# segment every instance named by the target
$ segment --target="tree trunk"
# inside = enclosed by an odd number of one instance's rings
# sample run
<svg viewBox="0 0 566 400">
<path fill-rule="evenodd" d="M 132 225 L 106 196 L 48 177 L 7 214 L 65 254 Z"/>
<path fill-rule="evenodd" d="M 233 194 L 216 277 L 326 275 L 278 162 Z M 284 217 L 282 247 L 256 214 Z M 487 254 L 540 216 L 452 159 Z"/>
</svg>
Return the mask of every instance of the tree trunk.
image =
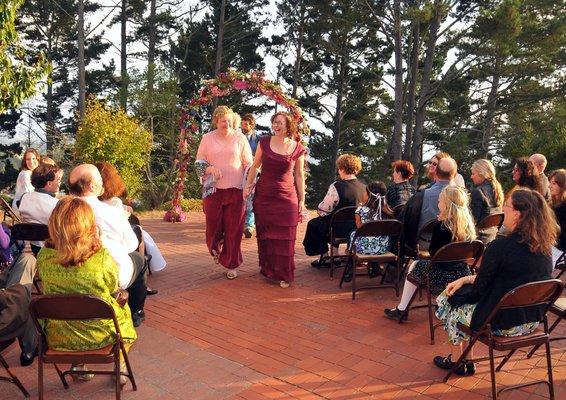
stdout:
<svg viewBox="0 0 566 400">
<path fill-rule="evenodd" d="M 331 169 L 328 177 L 331 182 L 335 176 L 335 168 L 336 162 L 340 148 L 340 140 L 342 127 L 343 111 L 343 105 L 345 82 L 346 78 L 348 61 L 346 56 L 342 55 L 340 58 L 339 73 L 337 79 L 336 108 L 334 118 L 332 160 Z"/>
<path fill-rule="evenodd" d="M 123 110 L 126 110 L 127 106 L 128 91 L 129 79 L 127 71 L 127 34 L 126 30 L 127 26 L 127 14 L 128 0 L 122 0 L 121 7 L 120 23 L 121 25 L 121 57 L 120 61 L 121 69 L 121 76 L 120 99 L 120 105 Z"/>
<path fill-rule="evenodd" d="M 225 23 L 225 18 L 226 0 L 221 0 L 220 18 L 218 28 L 218 32 L 216 54 L 215 67 L 214 72 L 214 76 L 217 77 L 221 71 L 223 51 L 223 46 Z M 218 106 L 218 99 L 216 96 L 213 100 L 213 110 Z"/>
<path fill-rule="evenodd" d="M 412 135 L 413 125 L 413 119 L 415 111 L 415 100 L 417 80 L 419 59 L 420 41 L 420 21 L 413 21 L 412 25 L 412 47 L 410 57 L 407 63 L 410 68 L 408 71 L 408 80 L 409 80 L 407 97 L 406 120 L 406 128 L 405 143 L 403 155 L 403 160 L 410 160 L 411 158 Z"/>
<path fill-rule="evenodd" d="M 401 158 L 402 142 L 403 107 L 403 72 L 401 19 L 400 12 L 400 0 L 394 0 L 394 43 L 395 67 L 394 122 L 393 134 L 391 140 L 391 145 L 389 155 L 389 161 L 393 161 Z"/>
<path fill-rule="evenodd" d="M 155 63 L 156 32 L 157 28 L 156 23 L 156 0 L 151 0 L 150 3 L 149 28 L 148 55 L 147 83 L 147 93 L 150 109 L 153 98 L 154 85 Z"/>
<path fill-rule="evenodd" d="M 53 80 L 52 82 L 53 72 L 50 70 L 47 82 L 46 105 L 46 148 L 49 153 L 53 148 L 54 142 L 54 138 L 55 130 L 53 118 Z M 47 54 L 48 60 L 52 60 L 53 56 L 52 51 L 52 42 L 53 38 L 52 27 L 52 22 L 48 22 L 47 41 Z"/>
<path fill-rule="evenodd" d="M 293 79 L 293 83 L 291 95 L 292 98 L 296 98 L 300 77 L 300 72 L 302 55 L 302 51 L 304 30 L 304 26 L 305 10 L 303 2 L 301 2 L 300 7 L 300 11 L 299 24 L 297 32 L 296 58 L 294 64 Z"/>
<path fill-rule="evenodd" d="M 79 0 L 78 5 L 78 84 L 79 88 L 78 107 L 79 120 L 81 121 L 84 117 L 85 113 L 85 108 L 86 88 L 85 73 L 84 36 L 84 0 Z"/>
<path fill-rule="evenodd" d="M 489 150 L 489 146 L 491 142 L 491 138 L 493 137 L 493 125 L 496 108 L 500 78 L 499 65 L 499 60 L 496 60 L 495 65 L 495 69 L 492 78 L 492 86 L 487 101 L 482 140 L 481 157 L 488 158 Z"/>
<path fill-rule="evenodd" d="M 430 84 L 435 50 L 439 28 L 442 20 L 442 16 L 440 10 L 440 6 L 436 6 L 434 10 L 434 14 L 429 28 L 429 32 L 426 49 L 418 102 L 415 121 L 415 126 L 412 140 L 411 157 L 411 161 L 417 171 L 419 170 L 422 159 L 422 150 L 424 139 L 423 131 L 426 114 L 426 106 L 431 97 L 430 88 Z M 418 177 L 418 172 L 413 179 L 415 182 Z"/>
</svg>

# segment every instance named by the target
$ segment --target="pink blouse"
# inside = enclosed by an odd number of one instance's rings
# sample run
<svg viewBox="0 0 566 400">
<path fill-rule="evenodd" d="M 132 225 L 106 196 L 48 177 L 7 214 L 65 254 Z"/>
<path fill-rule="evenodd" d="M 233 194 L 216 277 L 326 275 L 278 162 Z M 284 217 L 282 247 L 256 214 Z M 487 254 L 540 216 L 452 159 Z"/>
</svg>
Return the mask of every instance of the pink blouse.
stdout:
<svg viewBox="0 0 566 400">
<path fill-rule="evenodd" d="M 247 139 L 242 133 L 235 133 L 221 139 L 218 134 L 214 132 L 209 132 L 202 137 L 197 153 L 196 160 L 204 160 L 221 171 L 222 176 L 216 183 L 216 188 L 220 189 L 235 188 L 242 188 L 243 175 L 246 167 L 252 163 L 253 159 L 251 149 Z"/>
</svg>

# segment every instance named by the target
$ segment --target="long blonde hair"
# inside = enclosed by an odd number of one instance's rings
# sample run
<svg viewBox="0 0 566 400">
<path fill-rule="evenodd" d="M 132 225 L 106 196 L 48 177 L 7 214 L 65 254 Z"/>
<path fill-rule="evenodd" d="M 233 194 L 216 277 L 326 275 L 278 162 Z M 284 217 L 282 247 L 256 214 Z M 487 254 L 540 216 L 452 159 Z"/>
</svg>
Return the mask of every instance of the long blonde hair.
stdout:
<svg viewBox="0 0 566 400">
<path fill-rule="evenodd" d="M 81 265 L 102 247 L 98 234 L 98 230 L 95 220 L 94 214 L 89 204 L 79 198 L 68 196 L 59 200 L 49 219 L 48 227 L 50 237 L 46 245 L 57 250 L 57 262 L 66 267 Z"/>
<path fill-rule="evenodd" d="M 450 185 L 445 187 L 441 192 L 439 198 L 443 200 L 445 205 L 445 210 L 438 216 L 444 226 L 452 232 L 452 241 L 470 241 L 476 239 L 476 232 L 474 222 L 469 207 L 469 203 L 468 196 L 464 189 L 457 186 Z"/>
<path fill-rule="evenodd" d="M 504 200 L 504 195 L 503 190 L 501 185 L 496 178 L 496 173 L 495 168 L 491 161 L 484 159 L 479 159 L 473 163 L 471 168 L 480 176 L 486 180 L 491 184 L 493 190 L 495 201 L 497 207 L 502 207 Z"/>
</svg>

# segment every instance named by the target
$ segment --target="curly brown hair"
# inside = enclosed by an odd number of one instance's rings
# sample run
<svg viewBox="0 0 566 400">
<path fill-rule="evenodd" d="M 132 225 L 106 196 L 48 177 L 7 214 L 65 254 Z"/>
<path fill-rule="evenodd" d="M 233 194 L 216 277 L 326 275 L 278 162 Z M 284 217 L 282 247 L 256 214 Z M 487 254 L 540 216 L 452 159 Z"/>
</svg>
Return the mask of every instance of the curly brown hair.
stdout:
<svg viewBox="0 0 566 400">
<path fill-rule="evenodd" d="M 47 246 L 57 250 L 57 262 L 65 267 L 80 266 L 102 247 L 93 211 L 89 204 L 83 200 L 76 197 L 68 196 L 59 200 L 49 219 L 48 227 L 50 239 L 46 242 Z"/>
<path fill-rule="evenodd" d="M 361 160 L 358 156 L 351 154 L 343 154 L 338 157 L 336 164 L 336 168 L 343 171 L 347 174 L 351 174 L 356 175 L 361 171 L 362 167 Z"/>
<path fill-rule="evenodd" d="M 34 148 L 30 148 L 27 148 L 23 155 L 21 167 L 21 170 L 29 170 L 28 166 L 27 165 L 26 158 L 28 153 L 33 153 L 36 157 L 38 164 L 41 162 L 41 157 L 38 151 Z"/>
<path fill-rule="evenodd" d="M 541 253 L 549 255 L 551 252 L 551 248 L 555 245 L 560 229 L 555 217 L 554 213 L 541 194 L 536 191 L 528 189 L 517 189 L 511 193 L 510 199 L 513 209 L 520 212 L 520 217 L 514 230 L 520 237 L 520 242 L 528 244 L 529 248 L 532 253 Z"/>
<path fill-rule="evenodd" d="M 287 136 L 300 143 L 301 141 L 301 136 L 298 130 L 297 124 L 296 122 L 289 113 L 280 111 L 273 114 L 270 120 L 272 124 L 276 117 L 280 115 L 284 117 L 286 121 L 287 132 Z"/>
<path fill-rule="evenodd" d="M 103 183 L 104 192 L 99 196 L 99 200 L 104 201 L 116 197 L 120 198 L 124 196 L 126 192 L 126 187 L 124 182 L 120 176 L 119 173 L 113 165 L 106 161 L 102 161 L 95 164 L 101 175 Z"/>
</svg>

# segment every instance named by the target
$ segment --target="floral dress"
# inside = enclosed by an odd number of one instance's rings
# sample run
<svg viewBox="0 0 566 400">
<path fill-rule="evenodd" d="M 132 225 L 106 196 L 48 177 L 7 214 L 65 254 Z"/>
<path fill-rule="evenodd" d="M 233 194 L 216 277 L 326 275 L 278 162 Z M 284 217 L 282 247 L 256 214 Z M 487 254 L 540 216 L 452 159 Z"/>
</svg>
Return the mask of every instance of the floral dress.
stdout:
<svg viewBox="0 0 566 400">
<path fill-rule="evenodd" d="M 356 231 L 353 231 L 350 236 L 349 244 L 348 248 L 353 251 L 354 245 L 356 253 L 360 254 L 377 255 L 386 253 L 389 249 L 390 240 L 389 236 L 365 237 L 361 237 L 356 239 L 355 243 L 352 244 Z M 372 218 L 372 211 L 365 205 L 357 208 L 355 213 L 360 216 L 361 223 L 365 223 L 381 219 L 378 216 Z"/>
</svg>

